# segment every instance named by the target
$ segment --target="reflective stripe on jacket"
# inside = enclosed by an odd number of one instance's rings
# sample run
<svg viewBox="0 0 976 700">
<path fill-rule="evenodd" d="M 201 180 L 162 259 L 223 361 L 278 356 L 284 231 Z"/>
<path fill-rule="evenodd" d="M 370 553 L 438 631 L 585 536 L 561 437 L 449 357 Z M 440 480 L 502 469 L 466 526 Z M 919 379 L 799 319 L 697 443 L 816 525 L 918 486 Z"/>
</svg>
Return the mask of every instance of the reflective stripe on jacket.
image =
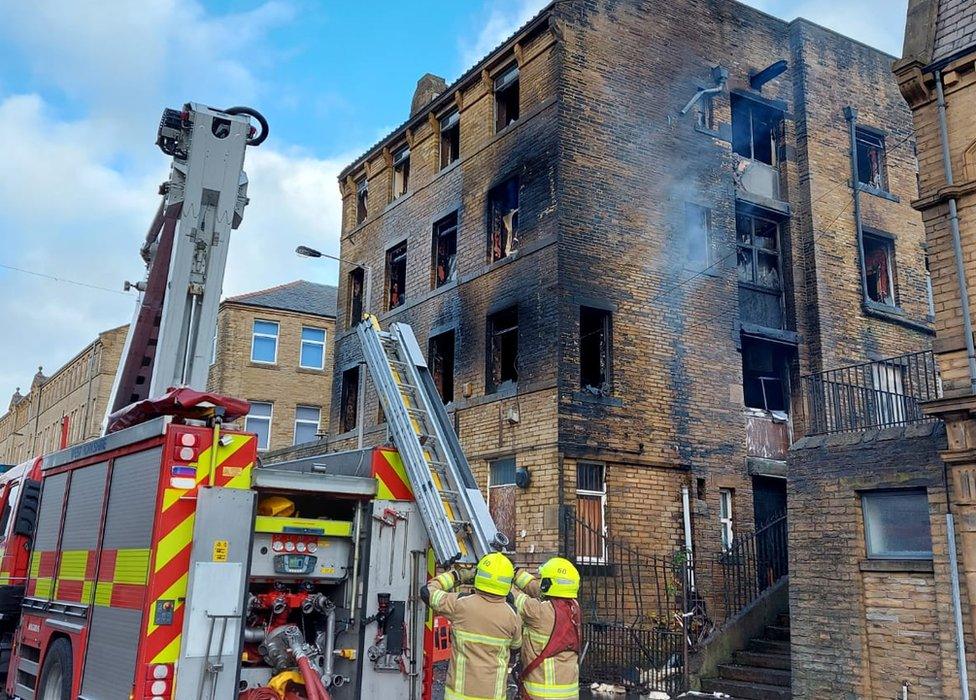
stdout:
<svg viewBox="0 0 976 700">
<path fill-rule="evenodd" d="M 541 599 L 540 583 L 528 571 L 519 571 L 513 584 L 522 591 L 515 593 L 515 606 L 523 622 L 523 644 L 521 654 L 522 668 L 526 668 L 543 650 L 548 642 L 555 624 L 555 614 L 553 605 L 550 601 Z M 545 660 L 522 681 L 525 691 L 532 700 L 575 700 L 579 698 L 579 669 L 578 656 L 575 652 L 565 651 Z"/>
<path fill-rule="evenodd" d="M 450 620 L 452 624 L 452 653 L 445 688 L 445 700 L 506 700 L 510 651 L 519 649 L 522 643 L 521 619 L 504 598 L 476 591 L 470 594 L 451 593 L 455 578 L 450 571 L 431 580 L 427 585 L 429 604 L 432 610 Z"/>
</svg>

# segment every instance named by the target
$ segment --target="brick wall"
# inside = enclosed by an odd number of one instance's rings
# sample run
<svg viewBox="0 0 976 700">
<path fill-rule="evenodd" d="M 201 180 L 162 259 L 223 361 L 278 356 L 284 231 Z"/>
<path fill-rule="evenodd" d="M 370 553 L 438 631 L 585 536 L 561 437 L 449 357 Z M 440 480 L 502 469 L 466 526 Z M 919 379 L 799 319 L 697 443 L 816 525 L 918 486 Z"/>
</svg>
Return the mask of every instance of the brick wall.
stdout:
<svg viewBox="0 0 976 700">
<path fill-rule="evenodd" d="M 946 447 L 945 430 L 940 422 L 898 428 L 807 438 L 794 445 L 789 457 L 790 598 L 793 689 L 794 698 L 854 697 L 899 698 L 903 682 L 909 682 L 909 698 L 959 698 L 946 536 L 943 467 L 938 453 Z M 867 559 L 859 492 L 866 489 L 926 487 L 930 509 L 933 561 L 928 572 L 892 562 L 892 570 L 882 572 Z M 970 678 L 974 672 L 973 638 L 967 633 Z M 963 614 L 967 631 L 970 609 L 964 602 Z M 967 601 L 965 579 L 961 580 L 962 600 Z"/>
</svg>

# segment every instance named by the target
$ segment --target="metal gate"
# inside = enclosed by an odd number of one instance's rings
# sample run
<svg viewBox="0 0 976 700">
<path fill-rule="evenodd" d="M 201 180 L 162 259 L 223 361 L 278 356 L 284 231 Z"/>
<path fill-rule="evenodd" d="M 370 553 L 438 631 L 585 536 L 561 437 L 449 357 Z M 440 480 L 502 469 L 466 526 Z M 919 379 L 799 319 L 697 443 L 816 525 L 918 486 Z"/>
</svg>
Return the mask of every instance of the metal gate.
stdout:
<svg viewBox="0 0 976 700">
<path fill-rule="evenodd" d="M 613 540 L 602 530 L 579 518 L 572 507 L 564 507 L 562 524 L 563 554 L 579 567 L 582 579 L 579 597 L 583 618 L 584 651 L 581 659 L 580 684 L 605 683 L 623 686 L 629 690 L 644 692 L 655 689 L 675 696 L 688 689 L 687 659 L 689 650 L 688 637 L 683 628 L 687 619 L 683 612 L 691 609 L 689 582 L 694 581 L 691 565 L 681 549 L 671 556 L 651 555 L 639 551 L 632 545 Z"/>
</svg>

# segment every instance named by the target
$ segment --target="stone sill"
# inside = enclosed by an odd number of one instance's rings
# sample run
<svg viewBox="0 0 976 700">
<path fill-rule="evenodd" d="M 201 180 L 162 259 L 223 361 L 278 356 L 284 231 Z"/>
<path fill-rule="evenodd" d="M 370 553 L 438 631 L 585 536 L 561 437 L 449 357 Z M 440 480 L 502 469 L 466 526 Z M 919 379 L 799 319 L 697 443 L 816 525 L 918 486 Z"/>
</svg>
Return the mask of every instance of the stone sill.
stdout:
<svg viewBox="0 0 976 700">
<path fill-rule="evenodd" d="M 858 188 L 860 192 L 884 199 L 900 204 L 901 198 L 885 190 L 863 183 L 859 183 Z"/>
<path fill-rule="evenodd" d="M 280 370 L 281 368 L 277 363 L 273 363 L 253 362 L 254 361 L 246 363 L 248 367 L 264 369 Z"/>
<path fill-rule="evenodd" d="M 932 560 L 928 559 L 866 559 L 859 562 L 859 569 L 863 572 L 893 572 L 916 573 L 934 573 L 934 565 Z"/>
</svg>

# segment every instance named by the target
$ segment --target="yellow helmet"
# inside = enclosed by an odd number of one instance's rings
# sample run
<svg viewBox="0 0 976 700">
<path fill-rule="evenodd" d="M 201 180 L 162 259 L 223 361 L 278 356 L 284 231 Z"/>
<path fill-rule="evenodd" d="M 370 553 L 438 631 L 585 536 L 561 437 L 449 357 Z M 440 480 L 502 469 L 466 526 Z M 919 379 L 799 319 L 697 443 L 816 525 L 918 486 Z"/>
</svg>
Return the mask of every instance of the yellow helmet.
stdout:
<svg viewBox="0 0 976 700">
<path fill-rule="evenodd" d="M 539 569 L 539 573 L 541 580 L 540 588 L 547 597 L 577 599 L 580 583 L 580 575 L 573 563 L 563 557 L 554 557 L 545 562 Z"/>
<path fill-rule="evenodd" d="M 475 589 L 488 593 L 506 597 L 511 590 L 514 574 L 514 567 L 511 561 L 503 554 L 496 552 L 483 556 L 478 563 L 474 581 Z"/>
</svg>

